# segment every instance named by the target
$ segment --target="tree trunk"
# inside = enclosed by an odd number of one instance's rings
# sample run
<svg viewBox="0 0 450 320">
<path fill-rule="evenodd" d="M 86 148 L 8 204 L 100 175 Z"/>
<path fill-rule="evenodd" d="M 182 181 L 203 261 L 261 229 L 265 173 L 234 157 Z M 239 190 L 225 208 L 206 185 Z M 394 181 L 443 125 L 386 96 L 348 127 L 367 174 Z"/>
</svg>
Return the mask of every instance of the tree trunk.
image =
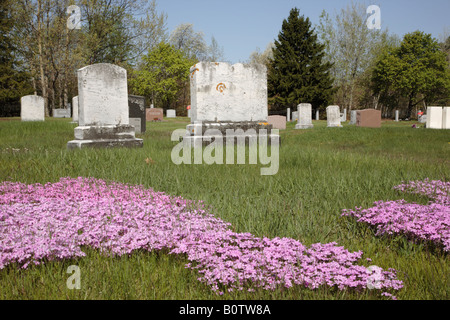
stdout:
<svg viewBox="0 0 450 320">
<path fill-rule="evenodd" d="M 44 99 L 45 116 L 49 116 L 48 104 L 48 100 L 47 83 L 44 71 L 43 47 L 42 34 L 42 12 L 41 8 L 42 4 L 41 0 L 38 0 L 38 10 L 37 14 L 38 26 L 38 41 L 39 61 L 40 77 L 42 92 L 42 96 Z"/>
</svg>

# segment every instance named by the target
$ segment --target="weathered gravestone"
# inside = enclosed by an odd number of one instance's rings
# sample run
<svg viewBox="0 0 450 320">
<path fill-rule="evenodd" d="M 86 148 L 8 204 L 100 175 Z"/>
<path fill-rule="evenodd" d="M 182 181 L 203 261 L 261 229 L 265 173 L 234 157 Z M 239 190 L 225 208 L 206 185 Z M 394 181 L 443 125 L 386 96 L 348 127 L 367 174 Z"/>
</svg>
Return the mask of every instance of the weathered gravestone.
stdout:
<svg viewBox="0 0 450 320">
<path fill-rule="evenodd" d="M 290 122 L 291 120 L 291 109 L 289 108 L 287 108 L 287 122 Z"/>
<path fill-rule="evenodd" d="M 339 106 L 333 105 L 332 106 L 328 106 L 326 109 L 327 117 L 327 127 L 341 127 L 340 118 L 340 110 Z"/>
<path fill-rule="evenodd" d="M 298 121 L 299 115 L 298 111 L 293 111 L 292 114 L 292 121 Z"/>
<path fill-rule="evenodd" d="M 347 109 L 344 109 L 343 113 L 340 114 L 341 119 L 339 120 L 342 122 L 346 122 L 347 120 Z"/>
<path fill-rule="evenodd" d="M 313 128 L 312 119 L 312 108 L 311 104 L 307 103 L 302 103 L 298 105 L 298 121 L 296 125 L 295 124 L 295 129 L 306 129 Z"/>
<path fill-rule="evenodd" d="M 399 110 L 395 110 L 395 121 L 398 122 L 399 120 Z"/>
<path fill-rule="evenodd" d="M 172 109 L 168 109 L 167 111 L 166 109 L 166 117 L 169 118 L 176 118 L 176 110 Z"/>
<path fill-rule="evenodd" d="M 318 109 L 317 111 L 316 109 L 315 120 L 318 121 L 320 117 L 320 113 Z"/>
<path fill-rule="evenodd" d="M 67 147 L 71 149 L 89 147 L 143 147 L 143 140 L 135 138 L 135 127 L 129 124 L 129 114 L 127 80 L 126 70 L 118 66 L 105 63 L 101 63 L 85 67 L 77 71 L 78 78 L 79 116 L 79 126 L 74 129 L 75 140 L 69 141 Z"/>
<path fill-rule="evenodd" d="M 188 136 L 184 137 L 185 140 L 197 141 L 202 140 L 203 144 L 208 143 L 214 138 L 230 136 L 227 142 L 235 138 L 244 136 L 247 142 L 252 137 L 256 137 L 259 132 L 264 129 L 270 141 L 272 127 L 268 122 L 267 87 L 267 69 L 264 65 L 247 66 L 240 63 L 232 65 L 222 62 L 200 62 L 190 68 L 191 92 L 191 124 L 187 125 Z M 233 136 L 232 131 L 245 132 Z M 207 135 L 213 131 L 218 133 L 215 135 Z"/>
<path fill-rule="evenodd" d="M 365 109 L 363 110 L 359 110 L 357 111 L 356 120 L 356 126 L 361 127 L 377 128 L 381 127 L 381 112 L 380 110 L 370 109 Z"/>
<path fill-rule="evenodd" d="M 442 118 L 442 129 L 450 129 L 450 107 L 443 107 Z"/>
<path fill-rule="evenodd" d="M 70 118 L 71 116 L 71 110 L 70 108 L 66 108 L 66 109 L 61 108 L 59 109 L 54 109 L 53 112 L 53 117 L 56 118 Z"/>
<path fill-rule="evenodd" d="M 129 121 L 131 126 L 132 124 L 135 128 L 135 133 L 146 133 L 146 118 L 145 103 L 145 99 L 143 96 L 129 95 L 128 94 L 129 116 Z"/>
<path fill-rule="evenodd" d="M 352 125 L 356 124 L 357 110 L 352 110 L 350 114 L 350 120 L 349 124 Z"/>
<path fill-rule="evenodd" d="M 34 95 L 29 95 L 21 97 L 21 121 L 45 121 L 45 115 L 44 98 L 40 96 Z"/>
<path fill-rule="evenodd" d="M 72 110 L 73 108 L 72 115 L 72 122 L 78 122 L 78 110 L 79 112 L 78 103 L 78 96 L 76 96 L 72 98 Z"/>
<path fill-rule="evenodd" d="M 442 129 L 443 121 L 443 108 L 441 107 L 433 106 L 427 108 L 426 128 L 431 129 Z"/>
<path fill-rule="evenodd" d="M 271 124 L 273 129 L 278 129 L 282 130 L 286 129 L 286 117 L 278 115 L 271 115 L 273 116 L 268 116 L 268 123 L 270 126 Z"/>
<path fill-rule="evenodd" d="M 161 108 L 147 108 L 146 111 L 146 120 L 149 121 L 162 121 L 163 119 L 163 109 Z"/>
</svg>

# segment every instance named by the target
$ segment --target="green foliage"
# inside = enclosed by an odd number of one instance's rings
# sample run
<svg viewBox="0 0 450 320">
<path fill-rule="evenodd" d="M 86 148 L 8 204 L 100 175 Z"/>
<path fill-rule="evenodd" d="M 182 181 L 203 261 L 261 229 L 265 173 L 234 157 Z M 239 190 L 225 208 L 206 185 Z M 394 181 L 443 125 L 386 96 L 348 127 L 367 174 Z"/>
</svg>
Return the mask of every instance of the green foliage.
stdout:
<svg viewBox="0 0 450 320">
<path fill-rule="evenodd" d="M 19 100 L 21 96 L 26 95 L 32 92 L 28 74 L 22 70 L 19 62 L 15 56 L 15 48 L 11 40 L 11 32 L 14 22 L 11 15 L 11 10 L 9 5 L 9 1 L 2 1 L 0 4 L 0 107 L 0 116 L 18 115 L 19 109 Z"/>
<path fill-rule="evenodd" d="M 408 116 L 411 117 L 413 107 L 424 101 L 431 102 L 443 101 L 444 103 L 449 100 L 450 90 L 450 70 L 447 63 L 445 54 L 440 49 L 438 42 L 428 34 L 418 31 L 405 35 L 400 47 L 391 49 L 381 56 L 377 62 L 373 72 L 372 79 L 376 93 L 381 93 L 380 100 L 387 99 L 394 93 L 399 95 L 408 99 Z"/>
<path fill-rule="evenodd" d="M 183 87 L 188 79 L 190 67 L 194 64 L 192 60 L 186 58 L 182 51 L 178 50 L 173 46 L 164 42 L 160 42 L 156 47 L 143 57 L 143 61 L 141 69 L 135 72 L 134 76 L 129 83 L 131 88 L 134 93 L 145 96 L 151 100 L 154 104 L 163 106 L 166 109 L 170 108 L 175 101 L 179 92 Z"/>
<path fill-rule="evenodd" d="M 330 101 L 333 91 L 332 85 L 333 81 L 329 73 L 332 64 L 324 61 L 324 50 L 325 46 L 319 43 L 316 35 L 309 19 L 299 15 L 299 10 L 295 8 L 290 11 L 289 17 L 283 21 L 281 30 L 275 43 L 275 47 L 273 50 L 273 59 L 269 65 L 268 74 L 268 88 L 269 102 L 275 110 L 289 107 L 293 107 L 303 102 L 312 104 L 314 108 L 322 107 L 326 107 Z"/>
</svg>

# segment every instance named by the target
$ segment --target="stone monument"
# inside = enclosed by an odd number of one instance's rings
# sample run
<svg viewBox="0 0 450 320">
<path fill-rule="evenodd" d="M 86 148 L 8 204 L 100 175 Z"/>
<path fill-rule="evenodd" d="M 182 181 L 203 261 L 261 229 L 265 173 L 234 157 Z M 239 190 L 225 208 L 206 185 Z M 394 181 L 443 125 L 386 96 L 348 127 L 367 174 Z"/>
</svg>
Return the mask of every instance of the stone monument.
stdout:
<svg viewBox="0 0 450 320">
<path fill-rule="evenodd" d="M 45 113 L 44 98 L 40 96 L 34 95 L 29 95 L 21 97 L 21 121 L 45 121 Z"/>
</svg>

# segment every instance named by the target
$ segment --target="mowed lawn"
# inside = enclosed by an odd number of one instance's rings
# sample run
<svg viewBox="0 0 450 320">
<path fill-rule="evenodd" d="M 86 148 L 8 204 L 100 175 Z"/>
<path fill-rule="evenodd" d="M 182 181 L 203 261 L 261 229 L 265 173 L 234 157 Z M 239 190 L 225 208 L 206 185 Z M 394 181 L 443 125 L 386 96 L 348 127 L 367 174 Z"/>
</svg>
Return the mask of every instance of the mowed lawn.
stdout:
<svg viewBox="0 0 450 320">
<path fill-rule="evenodd" d="M 0 181 L 17 181 L 29 184 L 59 181 L 60 177 L 88 177 L 139 185 L 192 200 L 203 200 L 212 214 L 231 224 L 234 231 L 251 233 L 259 237 L 287 237 L 296 239 L 305 244 L 336 242 L 350 251 L 364 251 L 362 264 L 396 269 L 405 286 L 396 293 L 397 299 L 450 299 L 450 263 L 448 255 L 425 244 L 408 242 L 401 236 L 376 236 L 373 229 L 350 218 L 341 216 L 342 210 L 357 207 L 370 208 L 374 201 L 404 199 L 411 202 L 427 203 L 428 199 L 422 196 L 402 194 L 392 188 L 405 181 L 426 179 L 450 181 L 450 131 L 425 129 L 416 122 L 402 122 L 384 121 L 380 129 L 360 128 L 346 124 L 341 128 L 326 128 L 326 121 L 313 121 L 314 129 L 294 130 L 295 122 L 289 123 L 286 130 L 281 131 L 281 146 L 279 150 L 279 169 L 276 175 L 262 176 L 259 170 L 269 165 L 255 164 L 173 164 L 170 154 L 177 142 L 171 141 L 172 131 L 186 127 L 189 122 L 187 118 L 166 119 L 162 122 L 147 122 L 147 133 L 137 136 L 144 139 L 144 147 L 140 149 L 96 149 L 67 151 L 66 145 L 73 137 L 75 124 L 70 123 L 71 119 L 48 119 L 41 123 L 22 123 L 19 118 L 2 118 L 0 122 Z M 386 298 L 370 290 L 359 292 L 325 287 L 314 290 L 298 287 L 268 291 L 258 289 L 254 292 L 227 292 L 221 296 L 217 295 L 206 285 L 198 281 L 196 271 L 185 268 L 187 257 L 170 255 L 165 252 L 137 252 L 129 256 L 111 258 L 85 247 L 86 257 L 63 262 L 50 262 L 23 270 L 12 264 L 0 271 L 0 299 L 375 299 Z M 68 267 L 75 264 L 81 268 L 81 290 L 69 290 L 66 285 Z M 411 128 L 414 123 L 421 128 Z"/>
</svg>

